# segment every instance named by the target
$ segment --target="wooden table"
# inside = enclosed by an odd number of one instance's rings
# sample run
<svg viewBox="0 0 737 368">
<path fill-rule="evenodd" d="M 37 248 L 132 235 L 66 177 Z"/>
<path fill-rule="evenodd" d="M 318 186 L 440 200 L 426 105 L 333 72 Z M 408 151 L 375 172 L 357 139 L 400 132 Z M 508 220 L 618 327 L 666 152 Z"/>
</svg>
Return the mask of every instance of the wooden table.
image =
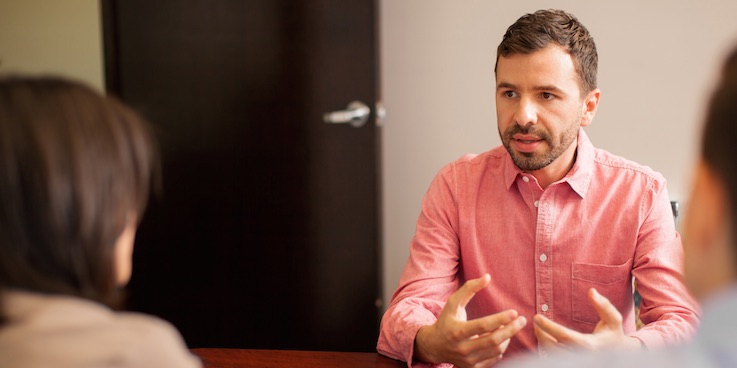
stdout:
<svg viewBox="0 0 737 368">
<path fill-rule="evenodd" d="M 391 359 L 376 353 L 308 351 L 280 350 L 225 349 L 221 348 L 196 348 L 191 351 L 202 359 L 205 368 L 279 368 L 306 367 L 339 368 L 349 367 L 354 368 L 396 368 L 407 367 L 406 363 Z"/>
</svg>

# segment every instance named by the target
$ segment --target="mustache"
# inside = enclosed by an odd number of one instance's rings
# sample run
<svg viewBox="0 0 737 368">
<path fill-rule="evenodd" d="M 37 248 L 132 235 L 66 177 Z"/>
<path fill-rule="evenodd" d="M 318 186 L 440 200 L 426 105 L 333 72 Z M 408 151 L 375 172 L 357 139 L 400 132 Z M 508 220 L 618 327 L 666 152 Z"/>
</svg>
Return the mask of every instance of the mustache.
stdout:
<svg viewBox="0 0 737 368">
<path fill-rule="evenodd" d="M 515 134 L 534 135 L 545 141 L 549 141 L 549 136 L 547 132 L 543 130 L 539 129 L 535 125 L 530 124 L 523 126 L 517 125 L 519 124 L 514 124 L 505 130 L 504 134 L 504 138 L 508 140 L 513 138 Z"/>
</svg>

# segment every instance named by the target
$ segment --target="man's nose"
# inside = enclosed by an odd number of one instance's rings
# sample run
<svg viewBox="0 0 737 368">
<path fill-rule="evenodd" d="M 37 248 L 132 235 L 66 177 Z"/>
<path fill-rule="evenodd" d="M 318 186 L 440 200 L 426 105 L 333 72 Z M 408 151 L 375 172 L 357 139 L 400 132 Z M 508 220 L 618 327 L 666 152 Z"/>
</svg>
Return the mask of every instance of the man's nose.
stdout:
<svg viewBox="0 0 737 368">
<path fill-rule="evenodd" d="M 518 125 L 523 126 L 527 126 L 531 124 L 536 124 L 537 120 L 537 107 L 535 103 L 528 98 L 521 98 L 517 107 L 517 111 L 515 113 L 515 121 Z"/>
</svg>

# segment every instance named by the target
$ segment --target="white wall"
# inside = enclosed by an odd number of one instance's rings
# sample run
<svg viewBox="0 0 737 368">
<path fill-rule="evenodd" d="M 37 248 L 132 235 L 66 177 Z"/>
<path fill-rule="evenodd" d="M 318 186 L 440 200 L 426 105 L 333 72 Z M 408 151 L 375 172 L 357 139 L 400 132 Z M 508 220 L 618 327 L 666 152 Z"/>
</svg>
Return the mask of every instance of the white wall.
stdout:
<svg viewBox="0 0 737 368">
<path fill-rule="evenodd" d="M 593 124 L 586 129 L 595 145 L 653 168 L 666 176 L 671 198 L 685 203 L 705 99 L 722 57 L 737 38 L 737 2 L 708 0 L 694 1 L 658 1 L 624 0 L 613 2 L 578 0 L 541 2 L 526 0 L 503 2 L 487 0 L 380 0 L 381 93 L 388 115 L 383 130 L 384 258 L 385 306 L 395 288 L 406 259 L 423 195 L 435 173 L 445 164 L 465 153 L 480 153 L 500 144 L 495 118 L 493 69 L 497 46 L 506 29 L 520 16 L 542 7 L 565 9 L 578 17 L 594 36 L 599 53 L 599 86 L 602 91 L 601 105 Z"/>
<path fill-rule="evenodd" d="M 62 75 L 84 81 L 94 87 L 103 90 L 103 76 L 101 30 L 101 23 L 98 0 L 0 0 L 0 72 L 5 73 L 20 72 L 25 73 Z"/>
<path fill-rule="evenodd" d="M 406 258 L 422 196 L 435 173 L 445 164 L 468 152 L 481 153 L 499 144 L 495 118 L 493 68 L 496 48 L 506 28 L 521 15 L 538 9 L 540 2 L 528 0 L 504 3 L 490 0 L 380 0 L 381 94 L 388 114 L 383 133 L 384 282 L 386 303 L 396 286 Z M 584 0 L 546 1 L 544 7 L 562 8 L 577 15 L 595 37 L 600 55 L 599 86 L 602 90 L 602 101 L 595 121 L 587 130 L 596 145 L 654 168 L 667 176 L 672 199 L 683 202 L 687 193 L 705 97 L 722 56 L 737 38 L 737 3 L 728 0 L 674 1 L 623 0 L 605 3 Z M 80 79 L 103 90 L 103 75 L 100 18 L 98 0 L 0 0 L 0 72 L 56 73 Z"/>
</svg>

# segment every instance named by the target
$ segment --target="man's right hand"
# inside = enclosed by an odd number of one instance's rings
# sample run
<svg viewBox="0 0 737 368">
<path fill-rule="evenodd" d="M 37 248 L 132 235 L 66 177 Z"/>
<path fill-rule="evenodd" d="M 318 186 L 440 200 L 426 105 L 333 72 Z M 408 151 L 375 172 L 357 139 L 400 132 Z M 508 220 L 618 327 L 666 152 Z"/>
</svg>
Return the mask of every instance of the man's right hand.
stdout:
<svg viewBox="0 0 737 368">
<path fill-rule="evenodd" d="M 500 360 L 509 343 L 511 337 L 518 333 L 527 323 L 526 319 L 518 314 L 516 310 L 508 310 L 469 321 L 467 319 L 466 306 L 477 292 L 488 286 L 491 277 L 487 274 L 479 278 L 467 281 L 460 289 L 451 295 L 436 322 L 432 325 L 421 327 L 416 335 L 414 355 L 416 360 L 431 363 L 451 363 L 460 368 L 472 367 L 476 368 L 492 366 Z"/>
</svg>

